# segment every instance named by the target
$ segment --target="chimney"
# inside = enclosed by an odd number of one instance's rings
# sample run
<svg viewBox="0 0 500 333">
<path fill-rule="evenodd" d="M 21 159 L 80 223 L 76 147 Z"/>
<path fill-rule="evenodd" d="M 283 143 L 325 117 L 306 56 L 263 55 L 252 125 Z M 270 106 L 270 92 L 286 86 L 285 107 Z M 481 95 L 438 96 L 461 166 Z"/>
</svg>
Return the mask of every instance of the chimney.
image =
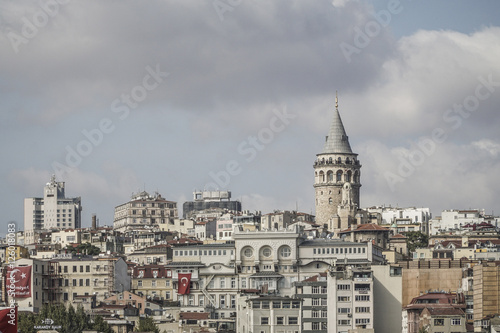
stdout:
<svg viewBox="0 0 500 333">
<path fill-rule="evenodd" d="M 468 236 L 462 236 L 462 247 L 468 247 L 469 245 L 469 240 Z"/>
<path fill-rule="evenodd" d="M 96 214 L 93 214 L 92 217 L 92 230 L 96 230 L 97 228 L 97 221 Z"/>
</svg>

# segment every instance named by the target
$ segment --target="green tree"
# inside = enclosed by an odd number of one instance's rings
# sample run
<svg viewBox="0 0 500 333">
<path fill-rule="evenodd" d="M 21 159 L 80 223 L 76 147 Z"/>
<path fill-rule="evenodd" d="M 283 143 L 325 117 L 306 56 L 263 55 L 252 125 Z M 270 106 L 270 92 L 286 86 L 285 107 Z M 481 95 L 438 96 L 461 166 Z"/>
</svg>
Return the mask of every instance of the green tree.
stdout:
<svg viewBox="0 0 500 333">
<path fill-rule="evenodd" d="M 62 304 L 55 305 L 47 304 L 49 305 L 44 305 L 38 314 L 30 313 L 25 314 L 23 313 L 19 315 L 18 326 L 19 331 L 25 333 L 35 333 L 37 330 L 33 327 L 38 326 L 45 326 L 44 320 L 52 318 L 54 326 L 62 326 L 57 332 L 64 333 L 79 333 L 85 330 L 92 329 L 93 325 L 81 306 L 75 310 L 71 304 L 67 309 Z M 101 330 L 106 333 L 112 333 L 108 326 L 108 330 Z"/>
<path fill-rule="evenodd" d="M 404 234 L 407 238 L 407 244 L 408 250 L 410 253 L 415 251 L 415 249 L 425 247 L 429 246 L 428 245 L 428 236 L 425 234 L 419 231 L 411 231 Z"/>
<path fill-rule="evenodd" d="M 142 332 L 149 332 L 160 333 L 160 331 L 158 327 L 151 317 L 147 317 L 145 318 L 140 318 L 138 324 L 135 329 L 135 331 Z"/>
<path fill-rule="evenodd" d="M 102 316 L 96 316 L 92 325 L 92 329 L 100 332 L 107 333 L 113 333 L 113 331 L 108 324 L 103 318 Z"/>
<path fill-rule="evenodd" d="M 82 243 L 75 247 L 70 246 L 68 245 L 65 249 L 68 253 L 79 254 L 93 255 L 97 255 L 101 252 L 99 247 L 95 246 L 88 242 L 84 243 Z"/>
</svg>

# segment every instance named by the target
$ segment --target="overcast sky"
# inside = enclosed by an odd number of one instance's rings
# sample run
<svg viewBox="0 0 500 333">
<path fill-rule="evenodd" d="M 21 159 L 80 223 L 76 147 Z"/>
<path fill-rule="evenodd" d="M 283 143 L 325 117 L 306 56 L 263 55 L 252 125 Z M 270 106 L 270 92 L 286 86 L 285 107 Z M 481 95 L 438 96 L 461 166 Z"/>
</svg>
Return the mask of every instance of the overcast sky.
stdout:
<svg viewBox="0 0 500 333">
<path fill-rule="evenodd" d="M 293 1 L 287 0 L 99 1 L 57 0 L 23 1 L 1 0 L 0 7 L 0 128 L 2 161 L 0 165 L 2 226 L 11 220 L 23 225 L 23 198 L 43 196 L 43 187 L 53 173 L 66 184 L 66 196 L 82 196 L 83 226 L 89 226 L 92 213 L 97 214 L 101 224 L 112 225 L 114 207 L 129 200 L 132 193 L 145 189 L 178 203 L 179 211 L 195 190 L 215 187 L 232 191 L 233 198 L 242 201 L 243 209 L 263 211 L 296 209 L 314 214 L 313 162 L 322 149 L 334 108 L 336 90 L 339 95 L 339 109 L 352 146 L 361 161 L 361 206 L 383 205 L 429 207 L 435 217 L 443 210 L 477 208 L 500 215 L 500 1 L 479 1 Z"/>
</svg>

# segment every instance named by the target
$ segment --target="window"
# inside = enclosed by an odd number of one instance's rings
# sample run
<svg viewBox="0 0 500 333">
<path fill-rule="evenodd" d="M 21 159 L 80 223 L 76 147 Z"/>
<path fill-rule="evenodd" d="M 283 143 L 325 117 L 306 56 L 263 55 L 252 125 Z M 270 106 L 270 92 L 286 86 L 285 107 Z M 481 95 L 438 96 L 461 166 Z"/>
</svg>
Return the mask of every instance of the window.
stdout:
<svg viewBox="0 0 500 333">
<path fill-rule="evenodd" d="M 319 311 L 317 310 L 313 310 L 312 313 L 312 318 L 319 318 Z"/>
<path fill-rule="evenodd" d="M 282 246 L 280 249 L 280 256 L 284 258 L 286 258 L 290 257 L 291 253 L 291 250 L 289 246 Z"/>
<path fill-rule="evenodd" d="M 156 287 L 157 285 L 157 281 L 156 280 L 152 280 L 151 285 L 152 287 Z"/>
<path fill-rule="evenodd" d="M 264 249 L 263 247 L 262 254 L 265 257 L 270 257 L 272 253 L 272 251 L 270 247 L 265 247 Z"/>
<path fill-rule="evenodd" d="M 355 320 L 355 324 L 358 325 L 365 325 L 370 323 L 370 319 L 368 318 L 359 318 Z"/>
<path fill-rule="evenodd" d="M 142 280 L 138 280 L 138 287 L 142 287 L 143 285 L 143 281 Z"/>
<path fill-rule="evenodd" d="M 320 302 L 320 299 L 318 298 L 313 298 L 312 301 L 312 305 L 315 306 L 319 306 Z"/>
<path fill-rule="evenodd" d="M 338 325 L 340 326 L 344 326 L 348 325 L 350 326 L 351 324 L 349 319 L 341 319 L 339 320 L 338 321 Z"/>
<path fill-rule="evenodd" d="M 368 307 L 356 307 L 355 310 L 356 313 L 368 313 L 370 312 L 370 308 Z"/>
<path fill-rule="evenodd" d="M 245 257 L 249 258 L 253 256 L 253 252 L 252 248 L 248 247 L 244 249 L 243 253 Z"/>
<path fill-rule="evenodd" d="M 279 316 L 277 317 L 276 318 L 276 324 L 279 325 L 284 325 L 284 317 L 280 316 Z"/>
<path fill-rule="evenodd" d="M 73 266 L 73 272 L 76 273 L 77 271 L 77 266 Z"/>
<path fill-rule="evenodd" d="M 350 290 L 350 285 L 348 284 L 341 284 L 337 285 L 337 290 Z"/>
<path fill-rule="evenodd" d="M 313 286 L 312 289 L 312 294 L 319 294 L 320 292 L 320 287 L 318 286 Z"/>
<path fill-rule="evenodd" d="M 320 328 L 319 322 L 313 322 L 312 325 L 312 329 L 315 330 L 319 330 Z"/>
<path fill-rule="evenodd" d="M 288 325 L 297 325 L 298 323 L 298 317 L 292 316 L 291 315 L 288 319 Z"/>
<path fill-rule="evenodd" d="M 440 318 L 442 319 L 434 319 L 434 326 L 444 326 L 444 319 Z"/>
<path fill-rule="evenodd" d="M 235 295 L 231 295 L 230 298 L 230 303 L 231 301 L 230 307 L 234 309 L 236 308 L 236 297 Z"/>
<path fill-rule="evenodd" d="M 461 318 L 452 318 L 451 321 L 451 325 L 461 325 Z"/>
<path fill-rule="evenodd" d="M 370 301 L 370 296 L 368 295 L 356 295 L 355 297 L 355 301 Z"/>
<path fill-rule="evenodd" d="M 267 317 L 261 317 L 261 325 L 268 325 L 269 323 L 269 318 Z"/>
<path fill-rule="evenodd" d="M 225 277 L 221 277 L 220 280 L 220 287 L 221 289 L 225 288 L 225 281 L 226 283 Z"/>
<path fill-rule="evenodd" d="M 231 288 L 234 288 L 232 289 L 236 288 L 236 278 L 232 277 L 231 280 Z"/>
<path fill-rule="evenodd" d="M 338 313 L 343 314 L 347 313 L 351 313 L 351 308 L 338 308 Z"/>
<path fill-rule="evenodd" d="M 338 302 L 348 302 L 350 301 L 350 297 L 348 296 L 338 296 Z"/>
</svg>

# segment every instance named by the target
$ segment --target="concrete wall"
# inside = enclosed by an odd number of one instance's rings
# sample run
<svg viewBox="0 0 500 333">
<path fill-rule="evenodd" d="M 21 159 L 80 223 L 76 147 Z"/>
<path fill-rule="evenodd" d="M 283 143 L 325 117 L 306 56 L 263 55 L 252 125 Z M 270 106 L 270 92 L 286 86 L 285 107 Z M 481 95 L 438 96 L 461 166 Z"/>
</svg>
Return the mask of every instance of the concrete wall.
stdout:
<svg viewBox="0 0 500 333">
<path fill-rule="evenodd" d="M 404 307 L 408 305 L 413 298 L 429 291 L 440 290 L 438 291 L 444 290 L 446 292 L 456 292 L 461 285 L 462 275 L 462 268 L 458 267 L 454 267 L 450 268 L 446 267 L 427 267 L 423 268 L 403 268 L 402 283 L 403 281 L 403 291 L 402 306 Z"/>
<path fill-rule="evenodd" d="M 374 316 L 373 314 L 375 332 L 401 332 L 402 328 L 402 317 L 400 314 L 402 309 L 403 281 L 402 276 L 396 271 L 391 273 L 391 265 L 373 265 L 371 268 L 373 272 Z"/>
</svg>

